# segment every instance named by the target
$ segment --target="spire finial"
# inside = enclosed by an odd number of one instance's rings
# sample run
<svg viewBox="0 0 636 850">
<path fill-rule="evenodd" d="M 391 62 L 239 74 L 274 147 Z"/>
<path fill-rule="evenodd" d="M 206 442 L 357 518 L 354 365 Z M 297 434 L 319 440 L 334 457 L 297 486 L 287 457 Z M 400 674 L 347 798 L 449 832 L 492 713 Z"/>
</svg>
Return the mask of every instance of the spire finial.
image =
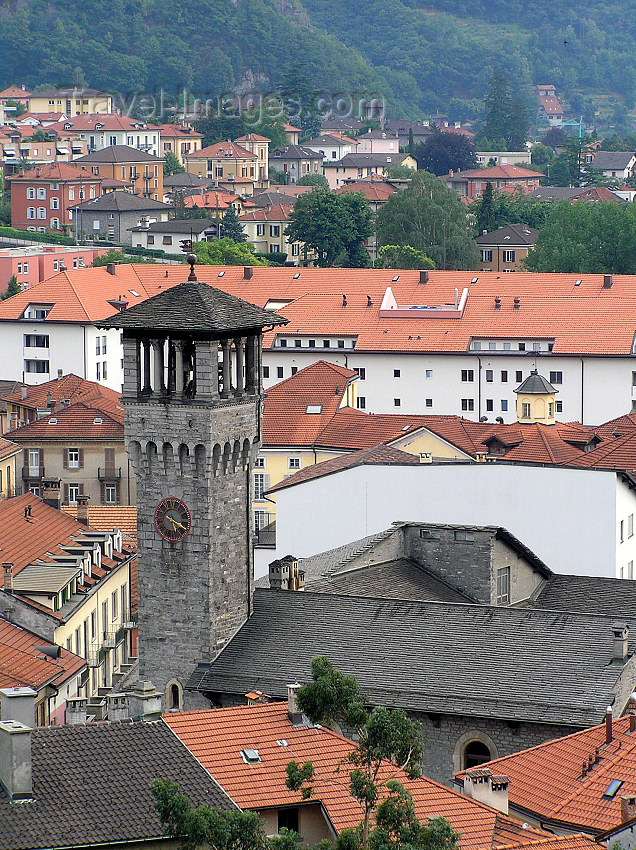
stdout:
<svg viewBox="0 0 636 850">
<path fill-rule="evenodd" d="M 197 260 L 197 256 L 194 254 L 188 254 L 187 261 L 190 265 L 190 273 L 187 279 L 189 281 L 197 281 L 197 277 L 195 271 L 195 264 Z"/>
</svg>

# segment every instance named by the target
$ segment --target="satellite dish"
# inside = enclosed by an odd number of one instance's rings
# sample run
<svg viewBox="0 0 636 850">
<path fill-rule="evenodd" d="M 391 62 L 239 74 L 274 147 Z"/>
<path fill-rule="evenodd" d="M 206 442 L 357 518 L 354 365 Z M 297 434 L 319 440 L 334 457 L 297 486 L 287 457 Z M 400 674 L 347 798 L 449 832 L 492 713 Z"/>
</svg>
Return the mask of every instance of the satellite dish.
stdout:
<svg viewBox="0 0 636 850">
<path fill-rule="evenodd" d="M 49 646 L 35 646 L 34 649 L 38 652 L 42 653 L 46 656 L 53 658 L 58 658 L 60 655 L 60 647 L 56 644 Z"/>
</svg>

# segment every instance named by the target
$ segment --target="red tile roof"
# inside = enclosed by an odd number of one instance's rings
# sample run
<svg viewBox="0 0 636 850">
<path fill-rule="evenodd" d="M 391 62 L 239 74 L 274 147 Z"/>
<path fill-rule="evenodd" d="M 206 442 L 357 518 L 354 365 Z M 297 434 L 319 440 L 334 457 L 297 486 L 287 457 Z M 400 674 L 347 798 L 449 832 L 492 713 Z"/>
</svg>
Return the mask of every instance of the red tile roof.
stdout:
<svg viewBox="0 0 636 850">
<path fill-rule="evenodd" d="M 119 421 L 123 422 L 123 408 L 120 401 L 120 394 L 95 382 L 89 381 L 71 373 L 58 378 L 41 384 L 26 387 L 26 397 L 22 399 L 22 391 L 16 391 L 2 397 L 4 401 L 18 405 L 24 408 L 35 409 L 47 407 L 49 394 L 55 403 L 58 414 L 62 414 L 64 409 L 59 407 L 61 398 L 72 404 L 80 402 L 106 412 L 111 416 Z"/>
<path fill-rule="evenodd" d="M 19 86 L 10 86 L 0 91 L 0 98 L 7 99 L 20 98 L 24 98 L 29 96 L 33 93 L 27 89 L 25 89 Z"/>
<path fill-rule="evenodd" d="M 542 174 L 516 165 L 499 165 L 486 168 L 462 171 L 455 172 L 452 179 L 479 179 L 483 180 L 504 179 L 521 179 L 540 178 L 546 176 Z M 444 176 L 448 178 L 449 174 Z"/>
<path fill-rule="evenodd" d="M 344 184 L 336 190 L 336 194 L 343 194 L 351 192 L 361 192 L 370 201 L 374 203 L 382 203 L 387 201 L 392 194 L 396 191 L 395 187 L 381 180 L 367 181 L 362 180 Z"/>
<path fill-rule="evenodd" d="M 274 204 L 269 207 L 266 207 L 251 211 L 240 216 L 240 221 L 280 221 L 284 222 L 288 220 L 290 215 L 293 210 L 293 205 Z"/>
<path fill-rule="evenodd" d="M 226 210 L 235 202 L 240 201 L 242 206 L 249 206 L 251 202 L 247 201 L 233 193 L 220 191 L 208 191 L 190 195 L 183 197 L 184 207 L 191 208 L 195 207 L 222 210 Z"/>
<path fill-rule="evenodd" d="M 162 137 L 166 136 L 170 136 L 184 138 L 202 138 L 203 134 L 191 128 L 185 127 L 175 124 L 162 124 L 160 125 L 155 125 L 154 128 L 159 130 Z"/>
<path fill-rule="evenodd" d="M 22 174 L 18 174 L 10 178 L 11 182 L 20 181 L 36 182 L 39 181 L 74 181 L 81 180 L 85 182 L 99 183 L 102 179 L 90 171 L 77 166 L 71 165 L 61 162 L 49 163 L 30 169 Z"/>
<path fill-rule="evenodd" d="M 48 416 L 36 419 L 32 422 L 8 432 L 13 440 L 65 440 L 71 438 L 76 438 L 81 441 L 102 440 L 123 440 L 124 435 L 123 420 L 123 408 L 119 417 L 113 418 L 96 404 L 90 406 L 83 403 L 75 403 Z"/>
<path fill-rule="evenodd" d="M 21 448 L 17 445 L 9 440 L 0 437 L 0 460 L 4 460 L 9 458 L 20 452 Z"/>
<path fill-rule="evenodd" d="M 66 118 L 51 128 L 61 132 L 69 132 L 69 129 L 75 132 L 115 131 L 126 132 L 137 131 L 143 128 L 145 132 L 155 132 L 160 128 L 155 125 L 147 125 L 142 121 L 114 113 L 84 113 Z"/>
<path fill-rule="evenodd" d="M 509 801 L 514 807 L 537 815 L 544 820 L 566 824 L 592 832 L 600 832 L 618 825 L 621 821 L 621 796 L 636 794 L 636 736 L 629 731 L 629 717 L 625 716 L 613 721 L 613 740 L 607 745 L 605 723 L 487 763 L 492 772 L 509 776 Z M 622 784 L 618 792 L 610 798 L 604 795 L 613 779 L 621 780 Z M 598 747 L 599 761 L 583 776 L 582 766 L 592 755 L 593 761 Z"/>
<path fill-rule="evenodd" d="M 312 761 L 315 771 L 312 800 L 321 801 L 336 832 L 357 826 L 363 818 L 361 808 L 349 793 L 347 771 L 342 768 L 352 748 L 352 742 L 323 727 L 293 726 L 289 720 L 286 703 L 271 703 L 203 711 L 166 714 L 164 720 L 195 756 L 241 808 L 255 810 L 302 803 L 301 794 L 285 788 L 286 766 L 291 760 Z M 542 830 L 524 829 L 521 823 L 424 777 L 410 781 L 399 770 L 397 776 L 413 796 L 417 817 L 423 822 L 432 817 L 445 816 L 460 835 L 459 846 L 462 850 L 488 850 L 533 838 L 554 841 Z M 244 748 L 257 749 L 262 760 L 254 765 L 246 763 L 239 752 Z M 387 778 L 395 775 L 395 767 L 387 762 L 381 773 Z M 580 845 L 580 850 L 592 850 L 588 839 L 588 845 Z"/>
<path fill-rule="evenodd" d="M 0 688 L 28 686 L 37 690 L 46 684 L 55 682 L 58 686 L 77 673 L 86 665 L 86 660 L 61 647 L 57 658 L 48 657 L 35 648 L 43 646 L 51 647 L 55 645 L 29 631 L 0 618 Z"/>
<path fill-rule="evenodd" d="M 231 141 L 221 142 L 210 145 L 196 152 L 188 152 L 186 155 L 188 159 L 195 158 L 208 158 L 213 159 L 224 158 L 235 159 L 256 160 L 257 156 L 245 148 Z"/>
<path fill-rule="evenodd" d="M 251 141 L 261 142 L 265 142 L 269 143 L 272 141 L 268 138 L 254 133 L 249 133 L 239 137 L 234 141 L 238 142 Z"/>
<path fill-rule="evenodd" d="M 121 530 L 124 535 L 136 541 L 137 535 L 137 506 L 111 506 L 89 505 L 89 524 L 92 529 L 100 531 L 110 531 L 117 528 Z M 77 518 L 77 506 L 71 505 L 65 505 L 60 509 L 66 514 L 74 518 Z"/>
</svg>

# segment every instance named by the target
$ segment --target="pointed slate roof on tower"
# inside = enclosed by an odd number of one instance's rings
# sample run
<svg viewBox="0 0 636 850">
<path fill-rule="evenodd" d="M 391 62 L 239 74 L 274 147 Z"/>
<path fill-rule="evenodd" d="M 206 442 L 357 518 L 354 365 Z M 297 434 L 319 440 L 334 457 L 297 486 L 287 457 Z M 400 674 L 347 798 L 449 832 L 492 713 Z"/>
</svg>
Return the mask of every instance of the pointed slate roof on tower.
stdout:
<svg viewBox="0 0 636 850">
<path fill-rule="evenodd" d="M 540 375 L 535 368 L 530 374 L 514 391 L 515 393 L 532 394 L 555 394 L 559 391 L 553 387 L 547 379 Z"/>
<path fill-rule="evenodd" d="M 200 281 L 186 281 L 100 323 L 100 327 L 145 330 L 178 331 L 192 333 L 202 332 L 216 334 L 286 324 L 288 320 Z"/>
</svg>

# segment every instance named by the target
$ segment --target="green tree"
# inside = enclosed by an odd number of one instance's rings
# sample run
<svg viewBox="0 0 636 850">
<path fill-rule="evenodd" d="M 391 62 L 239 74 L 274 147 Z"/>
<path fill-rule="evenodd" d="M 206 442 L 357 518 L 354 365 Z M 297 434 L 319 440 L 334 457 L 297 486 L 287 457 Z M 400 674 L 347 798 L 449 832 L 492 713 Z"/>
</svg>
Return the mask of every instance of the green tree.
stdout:
<svg viewBox="0 0 636 850">
<path fill-rule="evenodd" d="M 185 173 L 185 168 L 179 161 L 175 153 L 171 151 L 167 151 L 164 156 L 163 173 L 164 177 L 170 175 Z"/>
<path fill-rule="evenodd" d="M 243 226 L 234 208 L 230 206 L 225 213 L 221 223 L 221 236 L 227 238 L 231 239 L 237 243 L 244 243 L 247 239 Z"/>
<path fill-rule="evenodd" d="M 208 242 L 198 242 L 193 245 L 193 251 L 197 256 L 198 262 L 205 265 L 229 265 L 260 266 L 267 265 L 267 261 L 255 256 L 253 247 L 246 242 L 238 243 L 229 238 L 223 238 Z"/>
<path fill-rule="evenodd" d="M 531 164 L 534 170 L 537 170 L 547 174 L 547 169 L 551 164 L 554 158 L 553 148 L 541 143 L 535 143 L 531 149 Z"/>
<path fill-rule="evenodd" d="M 44 130 L 42 128 L 38 128 L 28 140 L 32 142 L 48 142 L 52 140 L 52 136 Z"/>
<path fill-rule="evenodd" d="M 316 87 L 311 70 L 307 64 L 301 61 L 286 65 L 281 77 L 281 83 L 279 89 L 281 98 L 284 104 L 287 115 L 292 122 L 302 130 L 301 139 L 305 140 L 316 136 L 320 132 L 321 116 L 318 107 L 319 92 Z"/>
<path fill-rule="evenodd" d="M 309 173 L 302 176 L 296 181 L 296 185 L 303 186 L 315 186 L 324 189 L 329 189 L 329 184 L 326 177 L 320 173 L 313 174 Z"/>
<path fill-rule="evenodd" d="M 494 192 L 492 182 L 488 181 L 478 206 L 476 220 L 478 234 L 494 231 L 497 227 L 496 203 L 494 196 Z"/>
<path fill-rule="evenodd" d="M 7 288 L 5 292 L 0 295 L 0 300 L 5 300 L 16 294 L 20 293 L 22 290 L 18 282 L 16 275 L 12 275 L 9 280 Z"/>
<path fill-rule="evenodd" d="M 503 139 L 505 144 L 503 149 L 514 151 L 524 149 L 529 124 L 527 109 L 521 99 L 514 96 L 507 75 L 499 69 L 494 71 L 489 81 L 488 89 L 485 98 L 485 119 L 477 146 L 481 149 L 492 150 L 501 149 L 496 147 L 484 148 L 483 144 L 487 138 L 491 143 Z"/>
<path fill-rule="evenodd" d="M 435 264 L 423 251 L 417 250 L 408 245 L 403 246 L 389 245 L 382 246 L 378 253 L 378 261 L 376 261 L 376 266 L 384 268 L 401 269 L 435 269 Z"/>
<path fill-rule="evenodd" d="M 392 195 L 379 211 L 377 217 L 377 236 L 379 245 L 408 245 L 423 252 L 432 259 L 437 269 L 466 269 L 475 268 L 477 263 L 477 250 L 470 233 L 466 209 L 463 203 L 455 192 L 447 187 L 440 179 L 426 172 L 415 172 L 408 187 Z"/>
<path fill-rule="evenodd" d="M 307 247 L 316 251 L 318 256 L 318 265 L 323 267 L 338 265 L 357 267 L 369 265 L 369 257 L 364 247 L 364 241 L 373 233 L 373 213 L 367 200 L 361 193 L 353 192 L 339 195 L 327 190 L 318 190 L 302 195 L 297 201 L 291 214 L 285 233 L 291 240 L 305 243 Z"/>
<path fill-rule="evenodd" d="M 193 807 L 188 798 L 182 794 L 178 785 L 170 780 L 154 779 L 151 784 L 151 788 L 162 824 L 168 835 L 180 840 L 183 850 L 196 850 L 202 846 L 208 846 L 214 850 L 265 850 L 268 844 L 262 820 L 257 812 L 232 810 L 216 810 L 207 805 Z"/>
<path fill-rule="evenodd" d="M 545 222 L 539 231 L 536 247 L 530 251 L 525 261 L 525 267 L 534 272 L 558 272 L 579 274 L 600 273 L 636 274 L 636 212 L 634 205 L 605 202 L 594 204 L 583 202 L 572 203 L 562 202 L 552 205 Z"/>
<path fill-rule="evenodd" d="M 220 116 L 206 117 L 196 121 L 194 124 L 195 131 L 203 133 L 202 143 L 202 147 L 206 147 L 212 144 L 238 138 L 249 131 L 242 117 L 230 116 L 225 116 Z"/>
<path fill-rule="evenodd" d="M 377 806 L 376 817 L 376 828 L 371 832 L 369 843 L 370 850 L 397 850 L 401 848 L 412 850 L 457 850 L 459 835 L 455 833 L 448 821 L 441 817 L 431 818 L 425 826 L 418 821 L 412 797 L 400 782 L 393 780 L 386 783 L 390 794 Z"/>
<path fill-rule="evenodd" d="M 385 175 L 387 179 L 410 179 L 415 175 L 416 171 L 413 169 L 401 164 L 390 164 L 385 169 Z"/>
<path fill-rule="evenodd" d="M 11 115 L 14 117 L 19 117 L 27 112 L 27 107 L 21 102 L 8 99 L 5 103 L 6 107 L 12 108 Z"/>
<path fill-rule="evenodd" d="M 543 224 L 552 205 L 527 196 L 521 191 L 510 194 L 504 194 L 494 191 L 489 191 L 487 186 L 482 197 L 473 202 L 470 208 L 470 212 L 475 221 L 476 235 L 480 235 L 484 230 L 490 232 L 506 225 L 520 223 L 539 229 Z"/>
<path fill-rule="evenodd" d="M 93 259 L 92 267 L 101 267 L 111 263 L 125 264 L 140 263 L 156 263 L 156 260 L 151 257 L 144 257 L 127 255 L 122 252 L 111 248 L 108 252 Z"/>
<path fill-rule="evenodd" d="M 387 783 L 401 770 L 410 778 L 417 778 L 421 773 L 422 743 L 421 728 L 417 722 L 410 720 L 404 711 L 397 709 L 392 711 L 384 707 L 368 708 L 366 698 L 355 676 L 342 673 L 323 656 L 316 656 L 312 662 L 312 681 L 302 686 L 297 693 L 298 708 L 314 722 L 329 726 L 336 724 L 353 730 L 357 742 L 349 754 L 349 792 L 359 804 L 363 814 L 360 841 L 362 848 L 369 848 L 373 814 L 379 805 Z M 293 760 L 287 767 L 287 786 L 292 790 L 309 789 L 305 796 L 310 797 L 314 766 L 308 762 L 301 766 Z M 388 778 L 381 774 L 387 769 L 387 762 L 392 762 L 396 768 Z"/>
<path fill-rule="evenodd" d="M 451 170 L 466 170 L 475 168 L 477 164 L 475 145 L 464 135 L 440 131 L 436 129 L 425 142 L 417 145 L 415 149 L 415 156 L 419 168 L 439 176 L 446 174 Z"/>
</svg>

